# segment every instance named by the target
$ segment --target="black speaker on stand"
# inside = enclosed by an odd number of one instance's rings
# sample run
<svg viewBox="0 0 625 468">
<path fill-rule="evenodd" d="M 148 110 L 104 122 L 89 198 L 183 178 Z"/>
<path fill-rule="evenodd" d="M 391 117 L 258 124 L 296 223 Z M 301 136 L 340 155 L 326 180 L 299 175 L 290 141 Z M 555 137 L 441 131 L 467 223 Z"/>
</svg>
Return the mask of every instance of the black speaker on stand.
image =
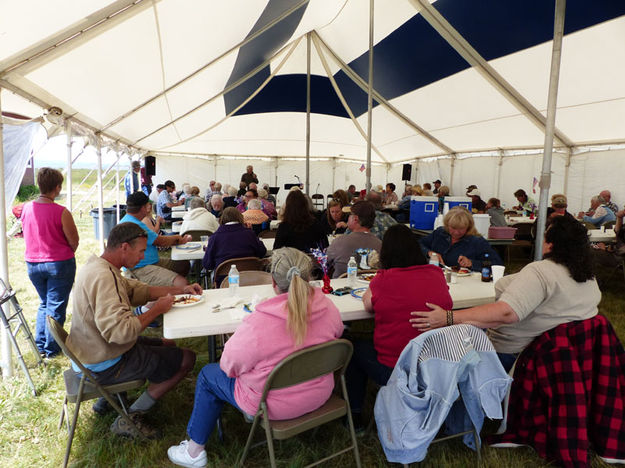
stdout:
<svg viewBox="0 0 625 468">
<path fill-rule="evenodd" d="M 403 164 L 402 173 L 402 181 L 409 181 L 411 180 L 412 166 L 411 164 Z"/>
<path fill-rule="evenodd" d="M 145 171 L 147 176 L 155 176 L 156 174 L 156 158 L 153 156 L 146 156 L 145 159 Z"/>
</svg>

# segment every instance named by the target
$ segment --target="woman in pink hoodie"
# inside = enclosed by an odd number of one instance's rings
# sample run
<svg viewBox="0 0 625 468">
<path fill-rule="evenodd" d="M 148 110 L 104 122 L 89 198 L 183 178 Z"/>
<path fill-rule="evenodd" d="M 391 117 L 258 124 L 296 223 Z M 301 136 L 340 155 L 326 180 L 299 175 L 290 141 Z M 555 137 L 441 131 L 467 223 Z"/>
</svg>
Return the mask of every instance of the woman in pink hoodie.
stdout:
<svg viewBox="0 0 625 468">
<path fill-rule="evenodd" d="M 194 407 L 187 429 L 190 440 L 169 448 L 168 457 L 172 462 L 181 466 L 202 467 L 207 463 L 205 445 L 221 412 L 224 402 L 228 402 L 248 415 L 254 415 L 258 409 L 264 385 L 269 374 L 280 361 L 297 350 L 339 338 L 344 330 L 338 309 L 320 290 L 309 285 L 311 262 L 308 256 L 293 248 L 283 248 L 273 251 L 271 269 L 276 296 L 259 304 L 253 313 L 247 316 L 231 338 L 227 342 L 220 362 L 206 365 L 197 378 Z M 267 399 L 270 418 L 279 420 L 295 418 L 318 408 L 329 398 L 334 386 L 333 376 L 329 374 L 320 378 L 287 388 L 272 391 Z"/>
</svg>

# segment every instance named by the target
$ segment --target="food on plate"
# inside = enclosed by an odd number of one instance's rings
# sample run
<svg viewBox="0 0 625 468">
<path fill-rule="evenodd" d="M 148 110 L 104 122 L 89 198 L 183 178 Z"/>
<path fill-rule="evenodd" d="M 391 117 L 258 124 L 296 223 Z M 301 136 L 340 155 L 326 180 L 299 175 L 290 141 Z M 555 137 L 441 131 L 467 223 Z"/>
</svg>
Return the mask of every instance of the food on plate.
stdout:
<svg viewBox="0 0 625 468">
<path fill-rule="evenodd" d="M 376 275 L 376 273 L 365 273 L 360 275 L 359 274 L 359 278 L 365 281 L 370 282 Z"/>
<path fill-rule="evenodd" d="M 174 300 L 174 304 L 193 304 L 198 302 L 201 300 L 201 296 L 196 296 L 191 295 L 187 296 L 182 296 L 178 297 Z"/>
<path fill-rule="evenodd" d="M 470 269 L 456 265 L 451 267 L 452 271 L 457 273 L 460 274 L 468 274 L 472 271 Z"/>
</svg>

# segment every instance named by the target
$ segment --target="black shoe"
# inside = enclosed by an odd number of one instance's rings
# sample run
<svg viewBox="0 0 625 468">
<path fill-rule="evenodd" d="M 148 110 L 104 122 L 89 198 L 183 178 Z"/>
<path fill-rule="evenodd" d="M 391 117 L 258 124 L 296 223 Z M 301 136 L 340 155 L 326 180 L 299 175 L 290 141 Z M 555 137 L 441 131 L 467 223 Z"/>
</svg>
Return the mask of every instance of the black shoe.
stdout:
<svg viewBox="0 0 625 468">
<path fill-rule="evenodd" d="M 99 415 L 103 416 L 114 410 L 110 404 L 104 397 L 100 397 L 92 406 L 93 411 Z M 127 400 L 126 391 L 120 394 L 126 408 L 128 408 L 128 404 Z M 112 397 L 116 399 L 116 396 Z"/>
<path fill-rule="evenodd" d="M 352 413 L 352 423 L 353 421 L 355 435 L 359 437 L 365 434 L 366 428 L 363 423 L 361 413 Z M 349 421 L 346 415 L 343 420 L 343 424 L 346 429 L 349 430 Z"/>
</svg>

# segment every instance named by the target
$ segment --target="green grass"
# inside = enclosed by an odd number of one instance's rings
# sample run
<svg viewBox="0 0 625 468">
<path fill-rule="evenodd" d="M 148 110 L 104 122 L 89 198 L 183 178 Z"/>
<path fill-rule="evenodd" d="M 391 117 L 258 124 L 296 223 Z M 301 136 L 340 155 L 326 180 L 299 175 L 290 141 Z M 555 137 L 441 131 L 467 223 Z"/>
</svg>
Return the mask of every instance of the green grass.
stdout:
<svg viewBox="0 0 625 468">
<path fill-rule="evenodd" d="M 34 368 L 35 358 L 22 339 L 21 344 L 40 396 L 33 397 L 20 369 L 16 363 L 14 377 L 0 381 L 0 467 L 57 467 L 62 463 L 67 437 L 66 431 L 57 429 L 59 414 L 64 395 L 62 372 L 69 366 L 66 357 L 56 358 L 45 366 Z M 121 439 L 111 434 L 108 429 L 115 416 L 98 417 L 91 410 L 91 401 L 82 406 L 69 464 L 80 467 L 171 467 L 166 455 L 167 448 L 185 438 L 186 426 L 192 408 L 195 377 L 207 360 L 207 340 L 203 338 L 179 340 L 179 344 L 194 349 L 199 355 L 194 372 L 171 392 L 162 398 L 148 416 L 148 421 L 163 432 L 159 440 L 143 442 Z M 330 450 L 348 444 L 348 434 L 339 421 L 276 445 L 281 467 L 299 467 L 322 457 Z M 243 447 L 250 427 L 233 408 L 226 406 L 224 412 L 225 442 L 220 442 L 214 434 L 207 447 L 209 466 L 232 467 Z M 23 259 L 24 249 L 23 239 L 12 239 L 9 243 L 10 280 L 33 330 L 39 298 L 27 276 Z M 610 277 L 602 275 L 603 298 L 599 310 L 611 320 L 621 340 L 625 340 L 625 325 L 623 289 L 624 275 L 620 272 Z M 432 445 L 422 467 L 462 467 L 475 466 L 476 455 L 456 440 Z M 549 466 L 530 449 L 491 449 L 484 447 L 481 465 L 485 467 L 541 467 Z M 75 216 L 81 238 L 77 256 L 78 270 L 90 255 L 99 253 L 99 243 L 94 239 L 92 219 L 86 212 Z M 363 467 L 380 467 L 389 466 L 374 432 L 358 440 Z M 268 455 L 263 447 L 253 449 L 245 466 L 256 467 L 268 466 Z M 324 465 L 335 467 L 353 466 L 353 458 L 348 453 Z M 355 322 L 362 333 L 372 326 L 369 322 Z M 80 182 L 87 171 L 74 171 L 74 181 Z M 519 269 L 524 263 L 517 260 L 507 268 L 511 271 Z M 593 456 L 592 467 L 608 466 Z M 71 303 L 69 304 L 67 330 L 71 320 Z M 110 195 L 104 206 L 115 198 Z M 160 331 L 149 329 L 152 335 Z"/>
</svg>

